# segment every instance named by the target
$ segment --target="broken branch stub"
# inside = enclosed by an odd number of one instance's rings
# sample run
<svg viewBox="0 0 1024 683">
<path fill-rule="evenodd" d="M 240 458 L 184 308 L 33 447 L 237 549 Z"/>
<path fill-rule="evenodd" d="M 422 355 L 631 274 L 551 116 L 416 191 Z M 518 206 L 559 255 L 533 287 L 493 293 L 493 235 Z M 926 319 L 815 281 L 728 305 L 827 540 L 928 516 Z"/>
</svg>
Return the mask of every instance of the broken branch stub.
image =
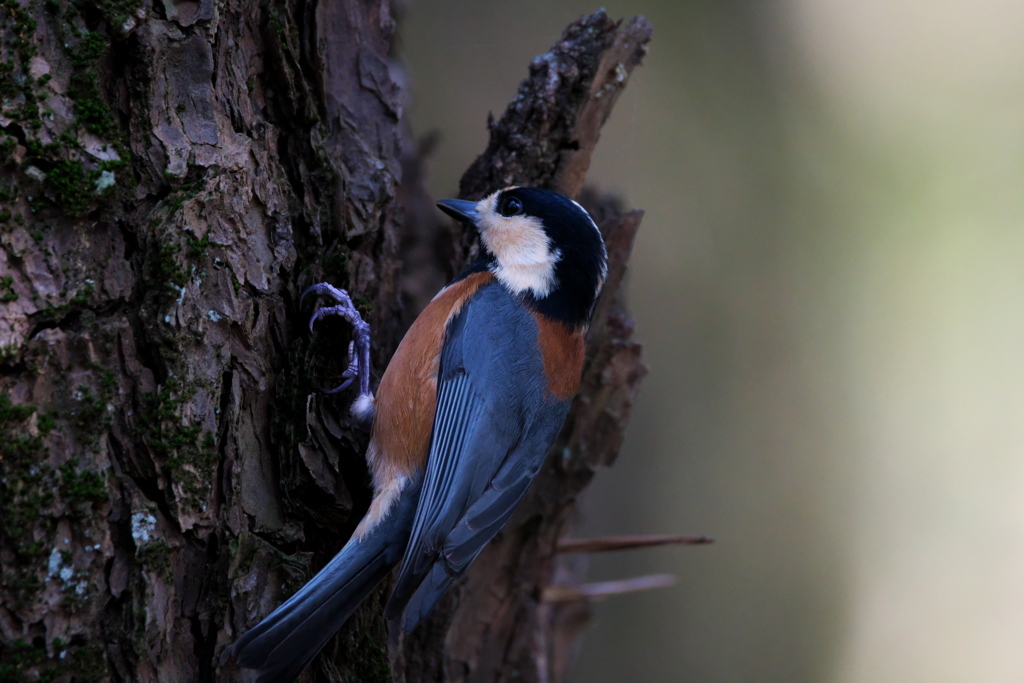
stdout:
<svg viewBox="0 0 1024 683">
<path fill-rule="evenodd" d="M 499 120 L 488 119 L 489 139 L 487 149 L 471 165 L 461 179 L 459 196 L 464 199 L 479 199 L 498 189 L 512 185 L 531 186 L 557 190 L 575 198 L 579 194 L 603 125 L 634 68 L 643 61 L 654 27 L 641 15 L 624 22 L 612 20 L 603 9 L 570 24 L 549 51 L 531 60 L 529 76 L 520 84 L 515 97 Z M 472 255 L 476 234 L 460 225 L 454 228 L 455 273 Z"/>
</svg>

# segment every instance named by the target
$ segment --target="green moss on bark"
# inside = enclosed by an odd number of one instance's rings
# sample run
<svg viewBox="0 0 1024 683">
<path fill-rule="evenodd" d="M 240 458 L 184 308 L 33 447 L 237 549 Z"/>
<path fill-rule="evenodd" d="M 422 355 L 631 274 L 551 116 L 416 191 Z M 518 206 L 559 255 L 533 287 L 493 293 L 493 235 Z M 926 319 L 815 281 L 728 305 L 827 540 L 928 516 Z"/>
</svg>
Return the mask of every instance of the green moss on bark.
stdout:
<svg viewBox="0 0 1024 683">
<path fill-rule="evenodd" d="M 108 493 L 106 479 L 102 474 L 88 470 L 80 469 L 76 458 L 58 467 L 61 477 L 60 491 L 65 501 L 79 511 L 93 503 L 105 502 L 108 498 Z"/>
<path fill-rule="evenodd" d="M 215 469 L 219 461 L 215 438 L 211 432 L 204 432 L 200 424 L 182 422 L 182 407 L 196 394 L 194 389 L 171 377 L 154 393 L 146 395 L 143 399 L 138 422 L 138 435 L 147 446 L 157 462 L 166 467 L 172 479 L 180 486 L 185 496 L 179 502 L 186 507 L 195 510 L 203 510 L 211 489 Z"/>
<path fill-rule="evenodd" d="M 15 608 L 31 605 L 42 588 L 42 583 L 39 577 L 42 558 L 54 530 L 54 521 L 49 513 L 54 503 L 54 492 L 57 481 L 53 469 L 43 461 L 48 455 L 43 439 L 44 433 L 37 427 L 33 430 L 31 424 L 36 412 L 36 407 L 15 404 L 7 393 L 0 393 L 0 517 L 4 522 L 0 527 L 0 544 L 11 558 L 0 566 L 0 593 L 4 593 L 4 602 Z"/>
<path fill-rule="evenodd" d="M 33 40 L 37 24 L 31 13 L 38 13 L 37 4 L 23 5 L 15 0 L 0 0 L 0 7 L 12 23 L 13 31 L 5 33 L 1 52 L 10 57 L 0 64 L 0 97 L 6 104 L 3 114 L 19 124 L 26 153 L 20 160 L 13 154 L 19 142 L 14 136 L 5 136 L 0 142 L 0 159 L 9 169 L 22 172 L 15 175 L 15 187 L 23 189 L 33 212 L 55 207 L 72 218 L 84 215 L 103 203 L 116 185 L 110 174 L 124 165 L 119 160 L 97 161 L 85 152 L 79 141 L 79 133 L 84 130 L 109 141 L 117 151 L 125 140 L 101 87 L 101 65 L 109 54 L 111 39 L 105 31 L 83 29 L 83 21 L 70 19 L 76 15 L 87 16 L 93 25 L 102 17 L 120 27 L 140 3 L 117 0 L 95 3 L 73 2 L 65 6 L 59 1 L 48 2 L 44 8 L 53 17 L 46 20 L 47 27 L 64 46 L 72 69 L 69 86 L 63 94 L 73 102 L 74 119 L 62 130 L 53 122 L 54 114 L 47 102 L 54 94 L 49 87 L 50 73 L 34 80 L 29 74 L 29 61 L 37 52 Z M 56 142 L 42 144 L 44 120 Z"/>
<path fill-rule="evenodd" d="M 53 652 L 52 657 L 42 637 L 37 637 L 30 642 L 22 638 L 0 643 L 0 681 L 7 683 L 46 683 L 61 680 L 72 680 L 76 683 L 96 683 L 107 678 L 109 674 L 103 647 L 100 643 L 88 642 L 81 638 L 76 638 L 69 644 L 58 638 L 54 638 L 50 646 Z"/>
</svg>

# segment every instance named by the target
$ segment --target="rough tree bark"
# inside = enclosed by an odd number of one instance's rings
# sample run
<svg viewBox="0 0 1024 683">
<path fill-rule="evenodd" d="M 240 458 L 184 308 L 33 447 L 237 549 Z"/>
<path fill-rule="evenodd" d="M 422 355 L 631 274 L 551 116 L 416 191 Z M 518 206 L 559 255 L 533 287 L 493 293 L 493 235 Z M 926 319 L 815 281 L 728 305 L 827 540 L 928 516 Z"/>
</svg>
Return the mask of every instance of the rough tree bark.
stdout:
<svg viewBox="0 0 1024 683">
<path fill-rule="evenodd" d="M 217 655 L 238 633 L 257 622 L 338 550 L 369 501 L 362 454 L 367 436 L 348 422 L 345 399 L 318 394 L 341 370 L 349 330 L 326 322 L 311 341 L 297 294 L 323 279 L 350 290 L 373 326 L 375 369 L 382 370 L 408 320 L 399 290 L 425 296 L 399 269 L 436 281 L 436 262 L 404 244 L 422 242 L 442 225 L 425 210 L 414 151 L 402 119 L 403 94 L 391 51 L 395 22 L 388 2 L 267 0 L 258 4 L 227 0 L 1 0 L 0 5 L 0 224 L 0 680 L 212 681 L 236 675 L 218 669 Z M 549 466 L 519 515 L 427 626 L 389 650 L 380 590 L 360 609 L 308 675 L 314 680 L 546 680 L 564 664 L 563 604 L 543 601 L 573 500 L 598 465 L 614 458 L 643 367 L 615 295 L 640 214 L 597 208 L 615 262 L 593 331 L 584 389 Z M 516 181 L 578 191 L 600 127 L 651 33 L 642 19 L 618 27 L 601 12 L 573 24 L 551 52 L 539 60 L 461 188 L 467 197 Z M 464 262 L 470 241 L 458 233 L 451 266 Z"/>
</svg>

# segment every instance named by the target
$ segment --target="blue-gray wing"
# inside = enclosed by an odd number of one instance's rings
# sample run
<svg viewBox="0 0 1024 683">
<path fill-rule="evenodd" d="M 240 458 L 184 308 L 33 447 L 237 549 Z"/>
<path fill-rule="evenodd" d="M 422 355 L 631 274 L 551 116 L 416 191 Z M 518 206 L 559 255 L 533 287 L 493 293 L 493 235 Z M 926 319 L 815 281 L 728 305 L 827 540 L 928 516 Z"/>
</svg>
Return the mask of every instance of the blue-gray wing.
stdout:
<svg viewBox="0 0 1024 683">
<path fill-rule="evenodd" d="M 480 288 L 449 326 L 440 363 L 436 413 L 424 480 L 410 538 L 386 612 L 389 618 L 403 614 L 402 628 L 409 632 L 432 608 L 454 578 L 460 575 L 506 522 L 525 495 L 565 419 L 569 404 L 550 395 L 537 339 L 537 322 L 531 313 L 496 282 Z"/>
</svg>

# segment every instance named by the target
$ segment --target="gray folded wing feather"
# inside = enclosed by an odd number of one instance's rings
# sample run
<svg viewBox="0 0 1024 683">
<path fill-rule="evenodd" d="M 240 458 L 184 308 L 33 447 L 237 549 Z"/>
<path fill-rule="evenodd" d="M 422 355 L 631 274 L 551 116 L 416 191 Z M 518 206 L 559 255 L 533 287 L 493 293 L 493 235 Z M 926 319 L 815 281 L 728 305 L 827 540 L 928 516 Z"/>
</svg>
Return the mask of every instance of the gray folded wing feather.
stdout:
<svg viewBox="0 0 1024 683">
<path fill-rule="evenodd" d="M 504 524 L 526 494 L 566 416 L 569 404 L 550 395 L 538 344 L 536 319 L 522 304 L 495 282 L 480 289 L 449 326 L 440 363 L 436 413 L 423 486 L 410 538 L 386 613 L 391 618 L 402 612 L 418 590 L 424 594 L 416 613 L 403 624 L 409 630 L 433 605 L 454 578 L 461 574 Z"/>
</svg>

